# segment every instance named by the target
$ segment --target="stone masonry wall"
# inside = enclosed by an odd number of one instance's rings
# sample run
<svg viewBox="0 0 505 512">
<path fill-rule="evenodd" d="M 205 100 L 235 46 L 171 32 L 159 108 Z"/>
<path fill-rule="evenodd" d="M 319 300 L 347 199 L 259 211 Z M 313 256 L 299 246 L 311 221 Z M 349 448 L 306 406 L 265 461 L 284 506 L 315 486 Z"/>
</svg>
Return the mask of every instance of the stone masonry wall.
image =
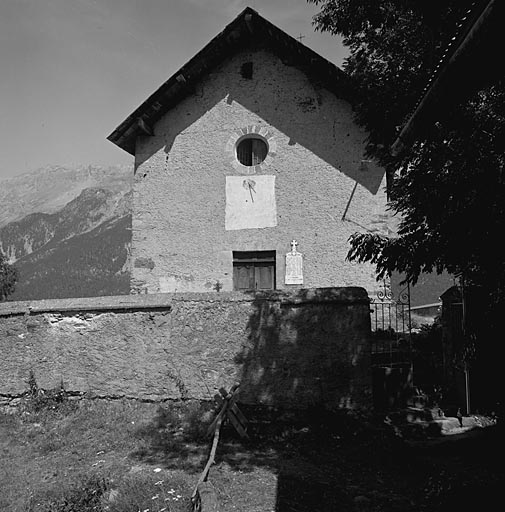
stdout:
<svg viewBox="0 0 505 512">
<path fill-rule="evenodd" d="M 386 214 L 385 172 L 364 156 L 366 133 L 355 124 L 350 104 L 307 78 L 300 70 L 284 64 L 278 57 L 267 51 L 260 49 L 242 52 L 225 61 L 197 85 L 194 94 L 176 104 L 154 127 L 154 135 L 137 138 L 132 229 L 132 293 L 149 293 L 196 291 L 214 291 L 218 282 L 224 292 L 233 290 L 233 251 L 276 251 L 276 289 L 300 288 L 284 283 L 285 259 L 292 239 L 299 241 L 298 249 L 304 256 L 304 288 L 343 286 L 362 286 L 372 295 L 376 289 L 374 266 L 366 264 L 355 265 L 346 261 L 349 236 L 356 231 L 386 233 L 388 218 Z M 254 215 L 242 214 L 248 229 L 226 229 L 225 213 L 230 201 L 227 180 L 232 177 L 246 178 L 255 181 L 258 198 L 266 185 L 261 180 L 275 181 L 275 225 L 255 222 Z M 240 137 L 254 132 L 267 140 L 269 151 L 266 160 L 256 167 L 246 168 L 238 163 L 235 154 L 235 146 Z M 247 79 L 240 74 L 244 62 L 252 62 L 253 78 Z M 238 192 L 242 190 L 242 180 L 237 178 Z"/>
<path fill-rule="evenodd" d="M 161 294 L 1 303 L 0 311 L 0 403 L 7 403 L 26 392 L 30 371 L 34 372 L 38 385 L 44 389 L 55 388 L 62 380 L 67 391 L 79 394 L 89 393 L 99 397 L 127 397 L 156 401 L 184 398 L 210 400 L 220 387 L 230 388 L 234 383 L 240 383 L 240 399 L 243 403 L 290 407 L 301 407 L 323 403 L 346 407 L 368 404 L 370 388 L 368 340 L 370 329 L 368 296 L 362 288 L 340 288 L 267 293 L 250 295 L 236 292 L 215 294 Z"/>
</svg>

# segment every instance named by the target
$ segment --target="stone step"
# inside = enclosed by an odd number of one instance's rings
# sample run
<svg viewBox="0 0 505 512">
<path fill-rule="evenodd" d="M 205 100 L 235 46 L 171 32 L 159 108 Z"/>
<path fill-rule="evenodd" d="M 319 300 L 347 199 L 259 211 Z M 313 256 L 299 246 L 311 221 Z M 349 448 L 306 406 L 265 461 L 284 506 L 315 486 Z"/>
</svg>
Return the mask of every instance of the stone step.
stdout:
<svg viewBox="0 0 505 512">
<path fill-rule="evenodd" d="M 439 415 L 439 408 L 433 409 L 423 409 L 410 407 L 389 415 L 391 422 L 402 432 L 408 436 L 424 436 L 433 437 L 460 434 L 472 429 L 485 426 L 486 422 L 483 418 L 473 415 L 462 417 L 462 425 L 457 417 L 451 416 Z"/>
</svg>

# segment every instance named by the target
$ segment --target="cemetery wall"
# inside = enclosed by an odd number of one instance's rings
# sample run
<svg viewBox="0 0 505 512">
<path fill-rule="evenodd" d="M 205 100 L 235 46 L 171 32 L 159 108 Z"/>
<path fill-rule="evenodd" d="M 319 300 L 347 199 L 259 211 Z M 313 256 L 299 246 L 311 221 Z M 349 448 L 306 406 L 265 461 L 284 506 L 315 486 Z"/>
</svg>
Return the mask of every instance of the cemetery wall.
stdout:
<svg viewBox="0 0 505 512">
<path fill-rule="evenodd" d="M 63 384 L 65 390 L 74 395 L 108 398 L 126 397 L 149 401 L 161 401 L 173 399 L 211 399 L 221 386 L 228 389 L 235 383 L 240 383 L 239 399 L 242 403 L 280 407 L 304 407 L 323 404 L 339 407 L 356 407 L 368 404 L 370 397 L 369 335 L 370 331 L 369 299 L 363 288 L 328 288 L 267 292 L 250 294 L 237 292 L 157 294 L 1 303 L 0 311 L 0 405 L 16 404 L 27 391 L 29 374 L 33 373 L 40 388 L 51 389 Z"/>
</svg>

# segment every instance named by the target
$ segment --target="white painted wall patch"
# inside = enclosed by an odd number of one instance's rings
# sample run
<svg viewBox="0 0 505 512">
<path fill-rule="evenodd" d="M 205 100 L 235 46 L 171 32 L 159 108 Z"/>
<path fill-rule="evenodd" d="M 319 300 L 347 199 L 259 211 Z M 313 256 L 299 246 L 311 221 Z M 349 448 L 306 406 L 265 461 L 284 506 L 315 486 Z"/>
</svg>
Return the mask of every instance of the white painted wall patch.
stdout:
<svg viewBox="0 0 505 512">
<path fill-rule="evenodd" d="M 275 176 L 271 175 L 255 175 L 253 176 L 226 176 L 226 183 L 225 229 L 230 230 L 263 228 L 277 226 L 277 214 L 275 194 Z"/>
</svg>

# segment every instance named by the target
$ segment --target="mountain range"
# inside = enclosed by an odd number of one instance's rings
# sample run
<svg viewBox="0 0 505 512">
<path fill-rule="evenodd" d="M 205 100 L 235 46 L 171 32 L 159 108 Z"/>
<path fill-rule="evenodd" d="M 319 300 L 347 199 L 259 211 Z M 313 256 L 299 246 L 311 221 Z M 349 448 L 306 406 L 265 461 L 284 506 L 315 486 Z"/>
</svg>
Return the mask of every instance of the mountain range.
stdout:
<svg viewBox="0 0 505 512">
<path fill-rule="evenodd" d="M 59 167 L 51 166 L 8 180 L 0 181 L 0 250 L 17 269 L 19 276 L 15 292 L 7 300 L 24 300 L 128 294 L 130 277 L 128 267 L 128 257 L 131 237 L 131 187 L 133 172 L 131 166 L 115 166 L 107 167 L 89 166 Z"/>
<path fill-rule="evenodd" d="M 29 300 L 51 298 L 84 297 L 128 294 L 130 290 L 129 253 L 131 238 L 131 204 L 133 173 L 132 166 L 115 166 L 103 167 L 87 165 L 74 166 L 49 166 L 8 180 L 0 181 L 0 250 L 18 270 L 19 276 L 15 291 L 7 300 Z M 454 284 L 453 276 L 428 274 L 422 276 L 417 286 L 410 288 L 411 307 L 439 302 L 439 294 Z M 393 285 L 397 291 L 404 286 L 398 288 L 397 279 Z"/>
</svg>

